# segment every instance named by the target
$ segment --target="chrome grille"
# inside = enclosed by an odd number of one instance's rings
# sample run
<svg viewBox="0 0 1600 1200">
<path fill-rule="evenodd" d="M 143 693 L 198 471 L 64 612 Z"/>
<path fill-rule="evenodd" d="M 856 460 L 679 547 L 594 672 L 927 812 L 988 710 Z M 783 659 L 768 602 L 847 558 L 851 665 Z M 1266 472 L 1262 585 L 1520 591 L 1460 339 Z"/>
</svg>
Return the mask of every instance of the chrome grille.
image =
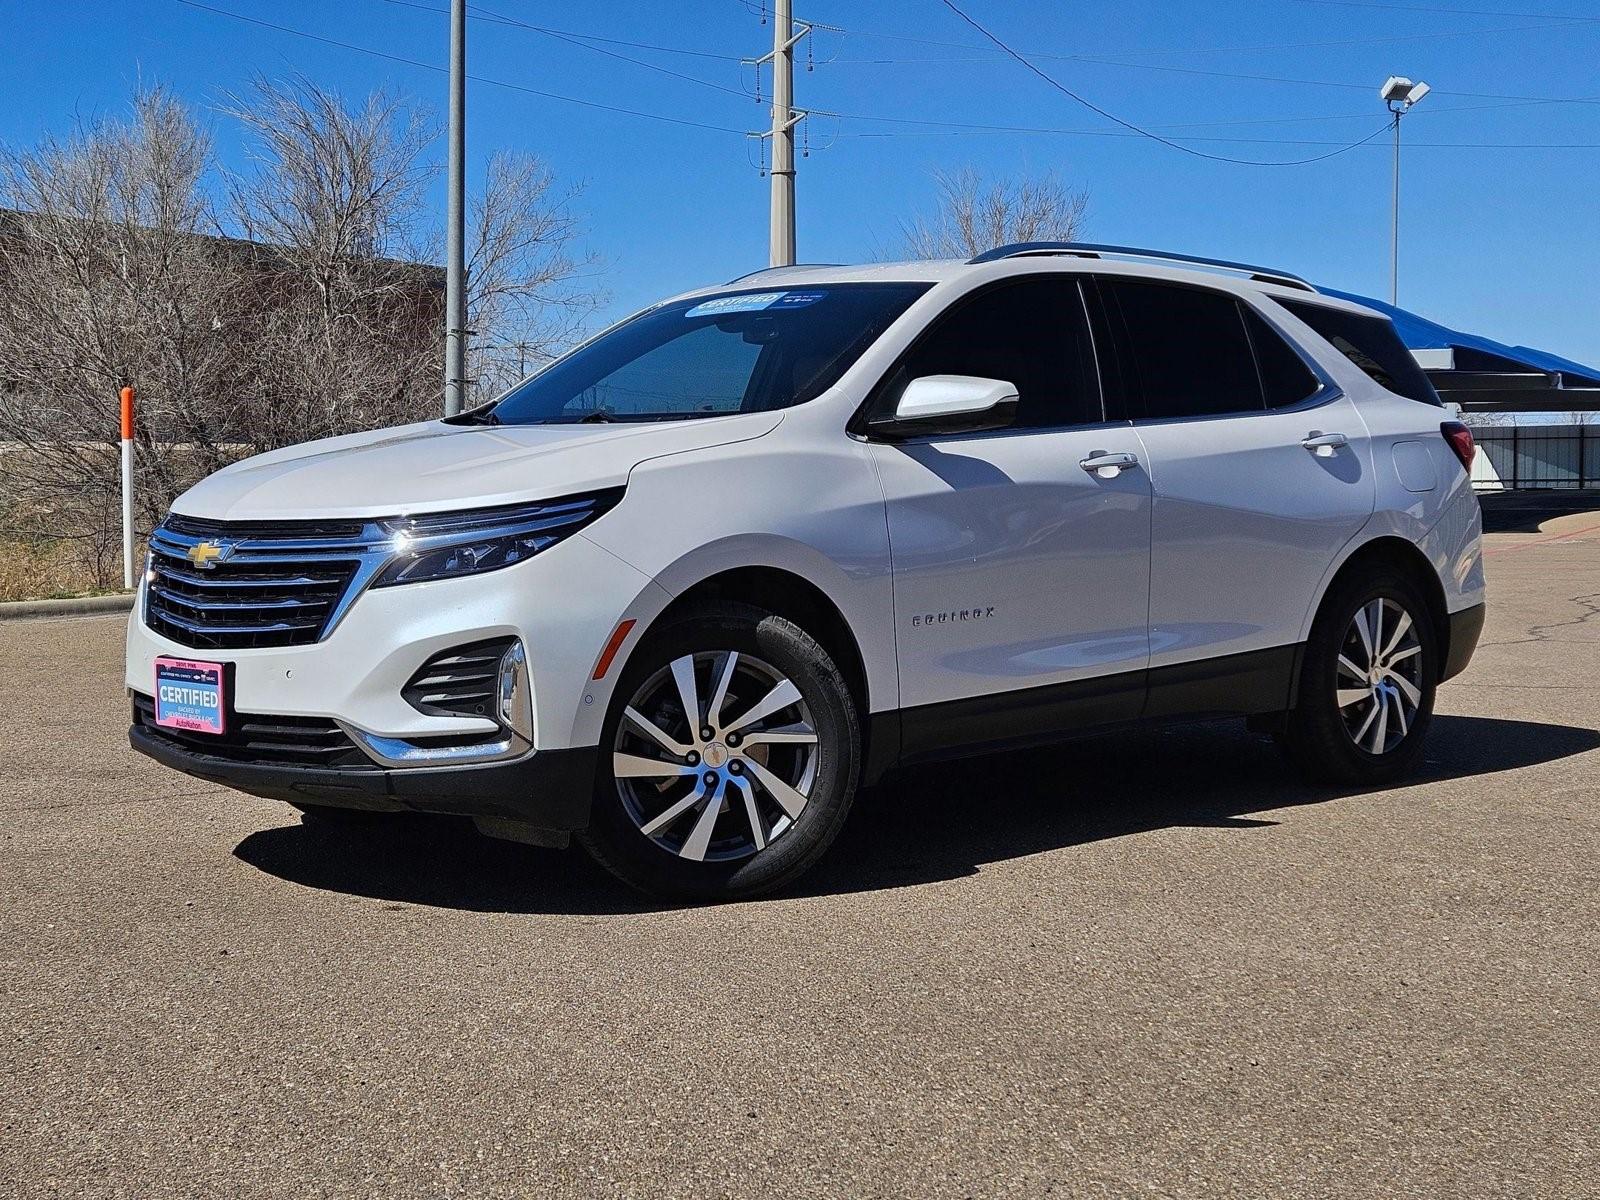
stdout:
<svg viewBox="0 0 1600 1200">
<path fill-rule="evenodd" d="M 355 522 L 211 522 L 173 514 L 153 533 L 144 614 L 147 626 L 173 641 L 199 650 L 294 646 L 316 642 L 328 633 L 359 590 L 389 553 L 389 535 L 374 524 Z"/>
<path fill-rule="evenodd" d="M 458 565 L 453 558 L 439 566 L 437 555 L 487 543 L 499 557 L 479 566 L 475 555 L 467 560 L 464 574 L 510 567 L 562 540 L 612 508 L 623 489 L 610 488 L 589 494 L 467 510 L 398 515 L 371 519 L 217 521 L 173 513 L 151 534 L 149 579 L 145 590 L 144 621 L 152 630 L 183 646 L 204 650 L 299 646 L 326 638 L 364 589 L 452 576 Z"/>
</svg>

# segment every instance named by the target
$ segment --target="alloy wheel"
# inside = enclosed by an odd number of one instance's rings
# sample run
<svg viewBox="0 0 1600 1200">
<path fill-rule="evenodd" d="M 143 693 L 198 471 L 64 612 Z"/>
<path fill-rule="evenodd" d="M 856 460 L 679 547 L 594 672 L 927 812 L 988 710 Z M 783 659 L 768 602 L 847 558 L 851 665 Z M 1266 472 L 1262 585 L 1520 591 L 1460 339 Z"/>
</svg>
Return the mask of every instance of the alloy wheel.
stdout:
<svg viewBox="0 0 1600 1200">
<path fill-rule="evenodd" d="M 819 740 L 810 708 L 793 682 L 770 664 L 749 653 L 726 650 L 699 652 L 677 658 L 645 680 L 624 710 L 614 742 L 612 772 L 626 811 L 639 831 L 664 851 L 692 861 L 724 861 L 750 857 L 789 832 L 807 804 L 817 777 Z"/>
<path fill-rule="evenodd" d="M 1355 612 L 1342 643 L 1335 674 L 1335 698 L 1345 729 L 1358 748 L 1380 757 L 1396 748 L 1408 735 L 1423 700 L 1423 649 L 1416 623 L 1404 606 L 1389 597 L 1379 597 L 1366 602 Z"/>
</svg>

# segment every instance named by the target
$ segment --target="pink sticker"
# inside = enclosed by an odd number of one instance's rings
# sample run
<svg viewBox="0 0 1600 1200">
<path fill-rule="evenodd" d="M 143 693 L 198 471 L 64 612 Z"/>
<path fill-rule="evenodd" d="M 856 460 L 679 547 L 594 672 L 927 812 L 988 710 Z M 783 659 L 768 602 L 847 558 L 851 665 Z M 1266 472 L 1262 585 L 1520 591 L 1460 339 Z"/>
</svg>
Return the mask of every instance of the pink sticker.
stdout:
<svg viewBox="0 0 1600 1200">
<path fill-rule="evenodd" d="M 157 726 L 211 734 L 223 734 L 225 726 L 225 697 L 224 664 L 158 656 L 155 660 L 155 712 Z"/>
</svg>

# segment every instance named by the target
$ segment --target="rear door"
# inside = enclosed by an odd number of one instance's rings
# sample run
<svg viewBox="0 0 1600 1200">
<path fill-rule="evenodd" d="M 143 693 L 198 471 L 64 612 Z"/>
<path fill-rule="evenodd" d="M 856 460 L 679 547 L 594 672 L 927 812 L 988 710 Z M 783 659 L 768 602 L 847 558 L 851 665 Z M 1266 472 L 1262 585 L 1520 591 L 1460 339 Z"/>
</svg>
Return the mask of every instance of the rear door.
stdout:
<svg viewBox="0 0 1600 1200">
<path fill-rule="evenodd" d="M 871 450 L 887 497 L 905 753 L 912 758 L 954 745 L 1028 738 L 1084 722 L 1135 717 L 1144 699 L 1151 489 L 1130 423 L 1105 421 L 1083 295 L 1073 274 L 1032 274 L 991 285 L 959 299 L 916 341 L 869 402 L 869 412 L 891 412 L 909 379 L 950 373 L 1006 380 L 1020 392 L 1016 419 L 1008 429 L 873 443 Z M 1088 469 L 1079 464 L 1099 453 L 1128 455 L 1128 466 Z"/>
<path fill-rule="evenodd" d="M 1138 432 L 1154 493 L 1150 584 L 1151 694 L 1148 715 L 1179 711 L 1266 711 L 1282 706 L 1304 618 L 1329 564 L 1369 518 L 1375 503 L 1364 426 L 1353 404 L 1256 309 L 1231 293 L 1160 281 L 1100 276 L 1098 320 L 1117 352 L 1110 388 Z"/>
</svg>

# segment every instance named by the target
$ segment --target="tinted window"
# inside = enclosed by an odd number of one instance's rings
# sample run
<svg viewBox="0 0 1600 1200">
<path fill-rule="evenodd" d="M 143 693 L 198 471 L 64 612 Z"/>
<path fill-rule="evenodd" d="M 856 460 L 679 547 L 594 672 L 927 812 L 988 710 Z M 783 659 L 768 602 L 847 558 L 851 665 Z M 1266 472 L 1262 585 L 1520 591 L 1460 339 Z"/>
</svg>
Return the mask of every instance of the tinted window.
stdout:
<svg viewBox="0 0 1600 1200">
<path fill-rule="evenodd" d="M 927 375 L 954 374 L 1004 380 L 1018 388 L 1019 399 L 1015 427 L 1041 427 L 1096 423 L 1103 420 L 1087 323 L 1076 279 L 1059 276 L 1043 276 L 1008 282 L 961 301 L 927 330 L 900 364 L 885 391 L 883 406 L 891 410 L 906 382 Z"/>
<path fill-rule="evenodd" d="M 1390 321 L 1379 316 L 1368 317 L 1319 305 L 1279 300 L 1282 305 L 1308 325 L 1381 386 L 1401 396 L 1433 405 L 1441 403 L 1430 381 L 1400 339 Z"/>
<path fill-rule="evenodd" d="M 1263 406 L 1261 384 L 1252 347 L 1238 302 L 1232 296 L 1200 289 L 1139 281 L 1106 279 L 1101 282 L 1113 322 L 1120 318 L 1126 385 L 1134 418 L 1159 419 L 1261 410 Z"/>
<path fill-rule="evenodd" d="M 1303 402 L 1318 390 L 1320 382 L 1299 355 L 1267 321 L 1246 304 L 1241 306 L 1254 350 L 1266 399 L 1266 407 L 1270 409 L 1289 407 Z"/>
<path fill-rule="evenodd" d="M 569 423 L 586 420 L 648 421 L 780 409 L 812 399 L 828 388 L 929 285 L 925 284 L 839 284 L 704 296 L 652 309 L 560 359 L 507 393 L 484 419 L 505 424 Z"/>
</svg>

